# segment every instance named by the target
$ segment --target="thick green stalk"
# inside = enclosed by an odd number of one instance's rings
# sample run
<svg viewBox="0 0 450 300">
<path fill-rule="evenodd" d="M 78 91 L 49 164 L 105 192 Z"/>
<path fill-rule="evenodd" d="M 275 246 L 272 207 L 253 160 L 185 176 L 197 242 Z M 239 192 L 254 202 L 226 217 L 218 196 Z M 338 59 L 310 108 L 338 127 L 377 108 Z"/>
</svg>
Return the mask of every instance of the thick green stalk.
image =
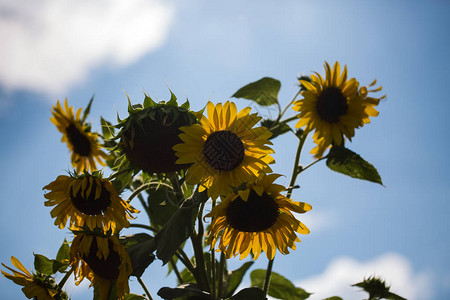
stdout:
<svg viewBox="0 0 450 300">
<path fill-rule="evenodd" d="M 263 287 L 263 291 L 265 295 L 267 295 L 269 287 L 271 275 L 272 270 L 274 261 L 274 257 L 273 259 L 269 260 L 268 266 L 267 268 L 266 275 Z"/>
<path fill-rule="evenodd" d="M 307 136 L 307 133 L 304 132 L 300 137 L 299 139 L 299 143 L 296 154 L 294 164 L 293 170 L 290 183 L 288 188 L 286 197 L 289 198 L 291 197 L 292 193 L 298 174 L 301 173 L 300 160 L 301 152 Z M 270 260 L 269 261 L 266 273 L 266 275 L 263 287 L 263 292 L 264 292 L 266 296 L 269 288 L 269 287 L 272 269 L 273 268 L 274 258 Z"/>
<path fill-rule="evenodd" d="M 73 273 L 74 269 L 72 268 L 71 267 L 70 271 L 67 272 L 61 280 L 58 285 L 58 286 L 62 291 L 62 289 L 64 285 L 67 281 L 72 273 Z"/>
</svg>

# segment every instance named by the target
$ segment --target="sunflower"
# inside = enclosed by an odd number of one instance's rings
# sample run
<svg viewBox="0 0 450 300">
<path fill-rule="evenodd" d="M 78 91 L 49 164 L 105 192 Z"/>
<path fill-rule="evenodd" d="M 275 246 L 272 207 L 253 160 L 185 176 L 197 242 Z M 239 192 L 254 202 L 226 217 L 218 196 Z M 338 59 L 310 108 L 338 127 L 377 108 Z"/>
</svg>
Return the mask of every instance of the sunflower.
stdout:
<svg viewBox="0 0 450 300">
<path fill-rule="evenodd" d="M 55 206 L 51 211 L 51 215 L 55 220 L 54 224 L 63 229 L 69 219 L 70 228 L 80 228 L 86 226 L 92 230 L 97 227 L 105 231 L 119 229 L 130 226 L 128 219 L 133 219 L 131 213 L 137 213 L 138 211 L 120 197 L 110 181 L 103 179 L 97 171 L 92 174 L 86 173 L 82 175 L 59 175 L 56 180 L 43 188 L 50 191 L 43 196 L 47 199 L 44 206 Z"/>
<path fill-rule="evenodd" d="M 263 173 L 272 172 L 268 164 L 275 162 L 270 154 L 275 152 L 270 148 L 271 143 L 268 139 L 272 133 L 265 127 L 252 127 L 262 119 L 256 113 L 250 114 L 250 107 L 245 108 L 238 113 L 235 104 L 228 101 L 224 104 L 219 103 L 215 105 L 209 101 L 207 105 L 208 119 L 203 115 L 199 124 L 181 127 L 180 137 L 183 142 L 173 147 L 178 157 L 177 163 L 182 164 L 189 163 L 193 165 L 187 170 L 186 181 L 191 184 L 200 184 L 200 192 L 208 188 L 208 196 L 215 198 L 219 195 L 224 195 L 243 183 L 256 180 Z"/>
<path fill-rule="evenodd" d="M 247 184 L 246 189 L 231 193 L 227 196 L 204 217 L 212 217 L 212 223 L 208 230 L 208 241 L 213 249 L 217 241 L 220 240 L 218 248 L 224 253 L 227 258 L 240 254 L 240 259 L 246 258 L 252 250 L 255 261 L 263 250 L 268 259 L 273 259 L 277 248 L 280 253 L 285 254 L 289 253 L 288 248 L 296 249 L 295 243 L 300 241 L 295 233 L 308 234 L 310 230 L 293 216 L 292 212 L 303 213 L 312 209 L 309 204 L 302 202 L 296 202 L 280 194 L 285 188 L 280 185 L 272 183 L 281 175 L 271 174 L 263 177 L 254 183 Z"/>
<path fill-rule="evenodd" d="M 188 102 L 179 107 L 175 99 L 166 103 L 166 102 L 155 103 L 150 97 L 146 95 L 143 108 L 139 105 L 133 107 L 131 106 L 129 110 L 129 117 L 118 125 L 122 129 L 119 135 L 121 139 L 119 145 L 123 152 L 134 169 L 144 171 L 150 174 L 155 173 L 169 173 L 189 168 L 189 164 L 175 164 L 177 158 L 172 147 L 181 142 L 179 135 L 182 132 L 178 129 L 183 126 L 188 126 L 196 122 L 196 117 L 189 109 Z"/>
<path fill-rule="evenodd" d="M 70 248 L 70 263 L 74 270 L 77 286 L 85 277 L 91 282 L 91 286 L 98 284 L 100 296 L 100 300 L 107 299 L 112 288 L 112 284 L 116 284 L 118 299 L 123 299 L 124 295 L 129 293 L 128 279 L 132 272 L 131 260 L 124 247 L 115 236 L 104 237 L 96 236 L 84 233 L 77 233 Z"/>
<path fill-rule="evenodd" d="M 7 278 L 11 280 L 15 283 L 19 285 L 23 286 L 22 290 L 25 295 L 28 299 L 47 300 L 59 300 L 68 299 L 67 294 L 59 289 L 55 283 L 53 278 L 46 276 L 38 274 L 31 274 L 22 264 L 16 257 L 12 256 L 11 259 L 12 264 L 19 270 L 15 270 L 9 267 L 2 263 L 3 266 L 13 273 L 11 274 L 7 273 L 2 270 L 1 273 Z"/>
<path fill-rule="evenodd" d="M 351 140 L 355 133 L 355 129 L 361 127 L 365 124 L 370 122 L 369 117 L 373 117 L 378 115 L 378 111 L 374 108 L 384 96 L 379 98 L 368 97 L 368 93 L 380 91 L 383 87 L 380 87 L 369 91 L 366 86 L 359 89 L 359 83 L 355 78 L 347 79 L 347 67 L 345 66 L 341 75 L 339 62 L 335 63 L 333 68 L 325 61 L 325 68 L 326 74 L 325 79 L 319 74 L 311 75 L 311 81 L 300 79 L 300 83 L 304 89 L 300 94 L 305 98 L 294 102 L 293 110 L 301 112 L 298 115 L 299 120 L 295 127 L 298 128 L 305 126 L 305 132 L 309 132 L 315 130 L 313 137 L 314 141 L 317 145 L 311 152 L 317 158 L 321 158 L 326 149 L 331 145 L 341 145 L 345 138 Z M 373 81 L 368 87 L 375 85 L 377 81 Z"/>
<path fill-rule="evenodd" d="M 65 111 L 58 100 L 56 106 L 53 106 L 51 122 L 56 125 L 57 129 L 63 134 L 61 141 L 66 143 L 71 152 L 71 161 L 74 168 L 79 172 L 83 172 L 84 170 L 91 171 L 97 170 L 96 162 L 105 167 L 105 163 L 103 160 L 109 157 L 101 150 L 97 140 L 97 133 L 91 133 L 88 126 L 80 119 L 82 110 L 80 107 L 74 116 L 73 107 L 69 107 L 66 98 L 64 105 Z"/>
</svg>

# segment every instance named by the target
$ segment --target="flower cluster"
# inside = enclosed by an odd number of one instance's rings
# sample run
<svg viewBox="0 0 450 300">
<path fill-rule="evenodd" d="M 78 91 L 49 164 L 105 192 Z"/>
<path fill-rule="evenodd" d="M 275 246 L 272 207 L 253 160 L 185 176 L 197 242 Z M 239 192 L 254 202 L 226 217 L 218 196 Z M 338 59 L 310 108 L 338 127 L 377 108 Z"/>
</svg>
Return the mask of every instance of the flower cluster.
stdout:
<svg viewBox="0 0 450 300">
<path fill-rule="evenodd" d="M 86 122 L 92 99 L 84 111 L 80 108 L 75 112 L 65 99 L 64 109 L 59 101 L 53 108 L 51 120 L 60 132 L 71 153 L 70 159 L 74 170 L 65 175 L 61 175 L 44 187 L 44 205 L 52 208 L 50 214 L 59 229 L 68 228 L 74 236 L 72 242 L 63 244 L 55 260 L 35 256 L 36 273 L 31 273 L 13 256 L 11 260 L 17 271 L 4 265 L 12 274 L 1 271 L 4 276 L 22 286 L 26 297 L 40 300 L 68 298 L 62 288 L 68 277 L 73 273 L 77 285 L 87 277 L 94 289 L 94 298 L 102 300 L 123 299 L 131 292 L 128 283 L 130 275 L 136 276 L 148 297 L 152 298 L 140 277 L 155 257 L 170 265 L 182 287 L 176 289 L 162 288 L 157 294 L 166 299 L 182 296 L 205 297 L 209 299 L 232 298 L 238 285 L 226 269 L 226 260 L 238 256 L 242 260 L 250 256 L 256 261 L 263 252 L 270 262 L 262 290 L 249 289 L 239 292 L 241 299 L 264 299 L 268 291 L 271 268 L 277 252 L 284 255 L 296 249 L 300 234 L 310 234 L 309 229 L 296 217 L 311 210 L 311 204 L 291 199 L 299 174 L 315 163 L 326 157 L 327 167 L 350 176 L 381 183 L 376 169 L 364 170 L 369 164 L 344 146 L 344 140 L 354 138 L 356 129 L 370 122 L 369 118 L 378 115 L 376 107 L 384 96 L 377 98 L 368 94 L 380 91 L 382 87 L 372 88 L 377 82 L 361 87 L 355 78 L 348 79 L 346 65 L 342 73 L 338 62 L 332 67 L 325 62 L 325 78 L 318 73 L 300 79 L 300 99 L 294 98 L 283 111 L 274 95 L 281 84 L 275 79 L 264 78 L 239 90 L 233 97 L 250 99 L 262 106 L 278 104 L 279 112 L 277 119 L 264 119 L 249 107 L 239 110 L 235 103 L 229 101 L 215 104 L 209 101 L 201 112 L 190 111 L 189 102 L 179 105 L 173 92 L 169 101 L 154 102 L 147 94 L 142 104 L 134 104 L 128 99 L 128 116 L 114 125 L 101 118 L 102 133 L 91 132 L 91 124 Z M 299 143 L 289 186 L 274 183 L 283 175 L 273 173 L 274 155 L 272 139 L 292 131 Z M 150 232 L 126 236 L 121 235 L 122 230 L 131 226 L 130 222 L 139 211 L 129 204 L 135 198 L 139 199 L 143 211 L 148 214 L 151 224 L 133 224 Z M 316 146 L 311 152 L 316 160 L 306 167 L 300 166 L 300 154 L 307 135 L 312 132 Z M 190 237 L 195 259 L 190 259 L 184 251 L 185 241 Z M 297 113 L 294 117 L 283 119 L 284 114 L 290 106 Z M 65 273 L 64 278 L 56 285 L 54 277 L 57 272 Z M 97 165 L 110 169 L 110 176 L 104 177 L 104 169 L 97 169 Z M 352 164 L 340 169 L 334 164 L 345 164 L 350 159 Z M 176 263 L 182 263 L 186 268 L 180 273 Z M 121 196 L 127 190 L 131 195 L 125 201 Z M 220 262 L 215 259 L 215 252 L 221 252 Z M 288 123 L 296 120 L 295 130 Z M 349 168 L 362 168 L 349 172 Z M 209 223 L 205 231 L 203 222 Z M 42 264 L 48 264 L 43 272 Z"/>
</svg>

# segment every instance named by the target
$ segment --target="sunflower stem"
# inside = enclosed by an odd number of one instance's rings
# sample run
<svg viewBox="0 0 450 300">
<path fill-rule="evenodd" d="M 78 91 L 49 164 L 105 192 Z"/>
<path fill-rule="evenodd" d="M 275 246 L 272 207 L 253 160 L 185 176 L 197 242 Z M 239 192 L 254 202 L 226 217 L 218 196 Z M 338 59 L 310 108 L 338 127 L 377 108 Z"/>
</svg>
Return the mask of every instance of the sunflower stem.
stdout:
<svg viewBox="0 0 450 300">
<path fill-rule="evenodd" d="M 221 253 L 219 266 L 218 277 L 218 296 L 219 298 L 223 296 L 223 276 L 226 259 L 226 258 L 222 251 Z"/>
<path fill-rule="evenodd" d="M 61 280 L 58 285 L 58 288 L 62 290 L 63 287 L 71 275 L 74 271 L 73 267 L 72 269 L 71 267 L 70 271 L 67 272 Z"/>
<path fill-rule="evenodd" d="M 215 264 L 215 253 L 214 249 L 211 249 L 210 255 L 211 259 L 211 297 L 214 298 L 216 297 L 216 287 Z"/>
<path fill-rule="evenodd" d="M 153 298 L 152 298 L 150 293 L 147 288 L 145 284 L 142 280 L 141 277 L 137 277 L 139 283 L 143 289 L 149 300 L 153 300 Z"/>
<path fill-rule="evenodd" d="M 111 174 L 110 175 L 107 179 L 110 181 L 116 177 L 124 173 L 126 173 L 132 170 L 131 168 L 125 168 L 121 170 L 119 170 Z"/>
<path fill-rule="evenodd" d="M 192 274 L 196 280 L 196 282 L 198 277 L 194 266 L 193 266 L 191 262 L 184 252 L 179 252 L 181 253 L 175 253 L 175 254 L 177 257 L 183 264 Z"/>
<path fill-rule="evenodd" d="M 301 93 L 301 89 L 299 89 L 298 92 L 297 92 L 289 103 L 279 115 L 277 119 L 277 123 L 281 120 L 282 116 L 286 113 L 287 110 L 292 104 L 296 99 L 299 94 Z"/>
<path fill-rule="evenodd" d="M 138 224 L 134 223 L 129 225 L 131 226 L 129 227 L 133 227 L 146 229 L 155 233 L 157 233 L 159 230 L 156 228 L 148 225 L 142 224 Z"/>
<path fill-rule="evenodd" d="M 216 265 L 215 260 L 216 262 L 215 256 L 215 252 L 213 248 L 212 247 L 210 251 L 211 263 L 211 295 L 214 299 L 216 296 Z M 214 208 L 216 203 L 216 202 L 213 198 L 212 203 L 212 208 Z M 218 294 L 219 297 L 222 297 L 220 296 L 222 295 Z"/>
<path fill-rule="evenodd" d="M 266 276 L 264 281 L 263 290 L 264 294 L 267 295 L 270 283 L 271 274 L 274 261 L 274 257 L 273 259 L 269 260 L 268 267 L 267 266 Z"/>
<path fill-rule="evenodd" d="M 169 261 L 169 262 L 171 265 L 174 272 L 175 273 L 178 280 L 180 284 L 183 284 L 184 282 L 182 278 L 181 274 L 180 274 L 175 262 L 172 257 Z"/>
<path fill-rule="evenodd" d="M 306 132 L 304 132 L 299 139 L 299 143 L 296 154 L 294 164 L 291 180 L 288 189 L 286 197 L 289 198 L 291 197 L 292 193 L 297 177 L 300 173 L 303 170 L 300 170 L 299 165 L 301 153 L 304 144 L 307 136 L 309 134 Z"/>
<path fill-rule="evenodd" d="M 300 173 L 306 170 L 307 169 L 320 161 L 321 161 L 327 158 L 329 156 L 325 156 L 312 162 L 306 166 L 301 169 L 299 173 Z"/>
<path fill-rule="evenodd" d="M 207 274 L 206 266 L 204 258 L 203 249 L 203 239 L 204 231 L 202 219 L 202 214 L 204 206 L 204 203 L 202 203 L 198 216 L 198 233 L 194 232 L 191 236 L 191 239 L 195 257 L 196 261 L 196 266 L 195 268 L 198 272 L 200 282 L 198 282 L 201 288 L 206 291 L 210 292 L 211 290 L 209 286 L 209 282 Z"/>
<path fill-rule="evenodd" d="M 127 201 L 129 204 L 132 200 L 134 198 L 140 194 L 143 191 L 147 189 L 151 186 L 152 183 L 151 182 L 142 185 L 133 191 L 133 192 L 127 200 Z"/>
</svg>

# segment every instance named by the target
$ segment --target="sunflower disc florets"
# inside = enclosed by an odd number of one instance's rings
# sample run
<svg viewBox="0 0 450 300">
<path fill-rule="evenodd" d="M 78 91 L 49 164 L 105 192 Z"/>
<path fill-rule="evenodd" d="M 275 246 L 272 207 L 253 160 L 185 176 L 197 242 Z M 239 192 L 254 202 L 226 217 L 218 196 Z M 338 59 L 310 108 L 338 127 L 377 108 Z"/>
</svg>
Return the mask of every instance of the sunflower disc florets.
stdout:
<svg viewBox="0 0 450 300">
<path fill-rule="evenodd" d="M 118 125 L 123 126 L 120 135 L 120 146 L 133 168 L 144 171 L 148 173 L 168 173 L 186 169 L 191 164 L 176 164 L 177 157 L 172 147 L 182 141 L 178 135 L 182 132 L 178 129 L 183 126 L 188 126 L 196 123 L 196 118 L 194 114 L 188 110 L 189 106 L 188 102 L 178 107 L 175 96 L 172 93 L 172 99 L 168 102 L 155 103 L 147 94 L 143 106 L 129 107 L 129 117 Z"/>
</svg>

